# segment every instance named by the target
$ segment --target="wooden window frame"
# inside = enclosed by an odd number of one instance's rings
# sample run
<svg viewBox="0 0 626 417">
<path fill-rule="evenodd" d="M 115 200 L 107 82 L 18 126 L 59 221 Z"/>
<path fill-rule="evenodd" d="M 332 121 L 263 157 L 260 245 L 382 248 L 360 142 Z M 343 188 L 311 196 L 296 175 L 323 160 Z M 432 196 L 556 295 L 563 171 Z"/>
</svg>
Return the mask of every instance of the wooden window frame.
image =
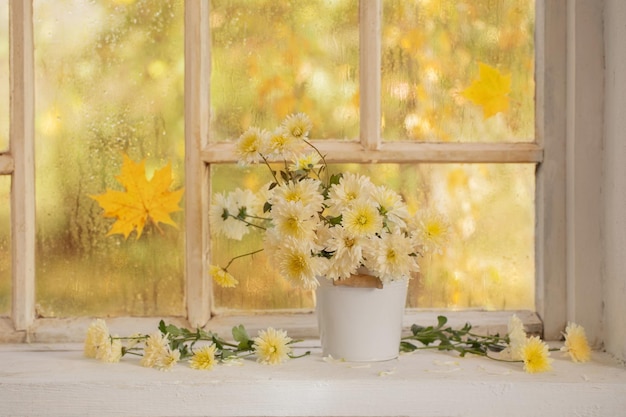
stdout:
<svg viewBox="0 0 626 417">
<path fill-rule="evenodd" d="M 381 28 L 382 0 L 369 0 L 360 2 L 360 72 L 361 109 L 360 140 L 356 142 L 333 140 L 315 141 L 316 146 L 328 155 L 327 162 L 434 163 L 536 163 L 536 312 L 542 323 L 545 338 L 558 338 L 567 317 L 565 193 L 566 171 L 565 157 L 566 123 L 563 111 L 566 107 L 567 29 L 567 0 L 536 0 L 536 128 L 535 143 L 431 143 L 381 142 L 381 125 L 380 96 Z M 12 284 L 12 318 L 0 318 L 0 341 L 51 340 L 70 340 L 81 334 L 87 319 L 36 319 L 35 314 L 35 216 L 34 135 L 34 78 L 33 9 L 31 1 L 9 0 L 10 40 L 10 151 L 0 155 L 0 174 L 11 175 Z M 205 326 L 211 319 L 211 286 L 207 272 L 207 262 L 210 257 L 208 214 L 211 164 L 227 163 L 237 161 L 231 143 L 209 143 L 211 53 L 210 46 L 210 7 L 208 1 L 185 0 L 185 117 L 186 259 L 185 272 L 187 317 L 183 321 L 191 326 Z M 118 318 L 118 322 L 136 322 L 135 318 Z M 294 321 L 295 329 L 309 318 Z"/>
</svg>

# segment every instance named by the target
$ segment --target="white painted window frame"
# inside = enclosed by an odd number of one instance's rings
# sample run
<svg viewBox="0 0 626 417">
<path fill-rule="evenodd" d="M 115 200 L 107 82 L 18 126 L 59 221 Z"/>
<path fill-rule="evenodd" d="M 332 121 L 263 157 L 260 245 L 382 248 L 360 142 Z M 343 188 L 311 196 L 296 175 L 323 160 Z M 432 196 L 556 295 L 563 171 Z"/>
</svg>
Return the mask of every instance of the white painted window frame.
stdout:
<svg viewBox="0 0 626 417">
<path fill-rule="evenodd" d="M 382 143 L 380 136 L 380 21 L 382 0 L 367 0 L 360 4 L 361 72 L 360 76 L 361 106 L 360 142 L 325 140 L 316 143 L 330 162 L 504 162 L 537 163 L 536 190 L 536 311 L 543 322 L 543 333 L 548 338 L 557 339 L 568 316 L 566 240 L 566 143 L 568 127 L 565 116 L 567 87 L 567 46 L 568 0 L 537 0 L 536 39 L 536 143 L 457 144 L 453 143 Z M 11 319 L 0 319 L 0 341 L 52 341 L 81 340 L 86 319 L 39 319 L 35 317 L 35 190 L 34 167 L 34 79 L 32 1 L 9 0 L 11 66 L 10 151 L 0 155 L 0 174 L 12 174 L 11 202 L 13 302 Z M 211 320 L 211 287 L 207 272 L 207 262 L 210 257 L 208 238 L 208 208 L 210 189 L 210 164 L 236 161 L 231 143 L 209 143 L 210 97 L 210 62 L 209 1 L 185 0 L 185 73 L 186 259 L 186 293 L 187 319 L 177 319 L 192 326 L 204 326 Z M 293 329 L 306 328 L 311 316 L 304 315 L 287 320 Z M 136 318 L 118 318 L 117 323 L 138 323 Z M 218 325 L 220 319 L 211 321 Z"/>
</svg>

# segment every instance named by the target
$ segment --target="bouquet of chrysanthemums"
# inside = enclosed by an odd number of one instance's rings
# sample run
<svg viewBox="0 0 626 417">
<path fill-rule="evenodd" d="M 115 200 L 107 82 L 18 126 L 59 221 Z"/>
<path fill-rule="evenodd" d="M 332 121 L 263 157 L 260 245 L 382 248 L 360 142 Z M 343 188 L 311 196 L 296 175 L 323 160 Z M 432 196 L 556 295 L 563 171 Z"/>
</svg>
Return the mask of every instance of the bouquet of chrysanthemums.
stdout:
<svg viewBox="0 0 626 417">
<path fill-rule="evenodd" d="M 448 226 L 443 217 L 432 209 L 410 214 L 406 204 L 398 193 L 383 185 L 376 185 L 366 176 L 350 172 L 329 174 L 325 158 L 308 139 L 313 125 L 306 114 L 291 114 L 273 132 L 250 126 L 237 140 L 236 147 L 240 164 L 266 164 L 273 178 L 257 192 L 240 188 L 214 195 L 210 211 L 211 226 L 214 231 L 230 239 L 240 240 L 252 230 L 264 231 L 264 249 L 274 261 L 280 274 L 297 286 L 311 290 L 318 286 L 318 277 L 339 280 L 347 279 L 363 267 L 372 275 L 380 279 L 382 284 L 397 280 L 405 280 L 419 270 L 419 257 L 429 250 L 440 251 L 448 236 Z M 210 272 L 215 282 L 224 287 L 234 287 L 238 281 L 227 271 L 233 260 L 244 255 L 238 255 L 225 266 L 210 265 Z"/>
</svg>

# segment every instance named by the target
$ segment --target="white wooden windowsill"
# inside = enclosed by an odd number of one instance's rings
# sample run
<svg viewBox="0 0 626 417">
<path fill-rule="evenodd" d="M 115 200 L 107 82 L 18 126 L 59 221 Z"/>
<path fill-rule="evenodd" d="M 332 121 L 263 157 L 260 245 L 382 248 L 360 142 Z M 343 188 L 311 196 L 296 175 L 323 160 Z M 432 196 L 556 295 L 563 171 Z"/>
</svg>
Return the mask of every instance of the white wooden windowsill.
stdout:
<svg viewBox="0 0 626 417">
<path fill-rule="evenodd" d="M 324 361 L 315 339 L 300 343 L 299 350 L 312 349 L 312 355 L 275 366 L 262 365 L 249 360 L 242 366 L 218 366 L 210 371 L 196 371 L 181 363 L 168 373 L 141 367 L 137 357 L 126 357 L 118 364 L 108 364 L 83 357 L 81 344 L 0 344 L 0 416 L 224 416 L 481 416 L 626 416 L 626 369 L 610 359 L 606 354 L 595 352 L 591 363 L 576 364 L 554 351 L 553 371 L 542 374 L 526 374 L 518 363 L 503 363 L 475 356 L 462 358 L 445 352 L 421 351 L 390 361 L 365 364 Z"/>
</svg>

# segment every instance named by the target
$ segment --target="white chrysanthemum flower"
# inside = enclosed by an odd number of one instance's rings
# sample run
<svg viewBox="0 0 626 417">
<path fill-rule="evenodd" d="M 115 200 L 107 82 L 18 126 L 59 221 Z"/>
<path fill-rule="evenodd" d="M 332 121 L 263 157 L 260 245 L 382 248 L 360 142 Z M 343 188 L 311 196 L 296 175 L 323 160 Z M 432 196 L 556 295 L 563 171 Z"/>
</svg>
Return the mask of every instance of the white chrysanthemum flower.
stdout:
<svg viewBox="0 0 626 417">
<path fill-rule="evenodd" d="M 275 188 L 272 188 L 273 181 L 269 181 L 263 185 L 259 188 L 256 194 L 258 205 L 255 211 L 259 216 L 263 217 L 267 217 L 264 211 L 266 201 L 271 203 L 271 199 L 275 192 Z"/>
<path fill-rule="evenodd" d="M 348 278 L 357 271 L 363 260 L 363 249 L 362 245 L 365 238 L 348 233 L 342 226 L 326 227 L 328 237 L 324 242 L 325 250 L 332 253 L 332 257 L 327 268 L 326 277 L 335 280 Z"/>
<path fill-rule="evenodd" d="M 320 222 L 315 210 L 299 201 L 283 201 L 285 200 L 273 204 L 271 214 L 273 224 L 275 229 L 285 237 L 291 237 L 297 239 L 314 239 L 315 231 L 319 226 Z"/>
<path fill-rule="evenodd" d="M 248 216 L 257 216 L 261 213 L 259 211 L 260 203 L 256 194 L 250 190 L 246 189 L 237 188 L 230 193 L 230 198 L 235 207 L 237 211 L 236 215 L 238 214 L 248 220 Z"/>
<path fill-rule="evenodd" d="M 368 177 L 352 173 L 344 173 L 339 183 L 334 185 L 330 188 L 328 205 L 330 213 L 335 216 L 341 214 L 346 209 L 352 206 L 356 201 L 363 200 L 369 200 L 375 188 Z"/>
<path fill-rule="evenodd" d="M 86 357 L 98 359 L 104 362 L 113 363 L 119 362 L 122 356 L 122 343 L 116 336 L 112 338 L 105 321 L 101 319 L 97 319 L 88 326 L 87 334 L 84 346 L 84 354 Z"/>
<path fill-rule="evenodd" d="M 103 349 L 99 349 L 98 353 L 96 356 L 96 358 L 104 362 L 111 363 L 116 363 L 120 361 L 122 357 L 122 343 L 118 336 L 116 335 L 106 343 Z"/>
<path fill-rule="evenodd" d="M 378 276 L 383 283 L 410 278 L 412 272 L 419 272 L 419 266 L 416 259 L 413 239 L 404 235 L 398 231 L 391 233 L 385 233 L 379 238 L 376 237 L 369 239 L 370 245 L 366 245 L 364 249 L 365 265 Z"/>
<path fill-rule="evenodd" d="M 263 249 L 266 254 L 268 259 L 272 259 L 275 258 L 283 243 L 283 239 L 280 233 L 276 230 L 277 229 L 273 227 L 266 230 L 264 234 Z"/>
<path fill-rule="evenodd" d="M 273 131 L 269 136 L 268 142 L 269 156 L 272 160 L 285 160 L 285 161 L 293 159 L 299 152 L 302 148 L 303 142 L 296 137 L 288 133 L 285 127 L 280 127 Z"/>
<path fill-rule="evenodd" d="M 254 349 L 259 363 L 272 365 L 281 363 L 287 360 L 292 351 L 291 347 L 289 345 L 292 340 L 284 330 L 276 330 L 270 327 L 266 330 L 259 331 L 258 336 L 254 340 Z"/>
<path fill-rule="evenodd" d="M 357 236 L 370 236 L 380 232 L 383 226 L 383 220 L 376 207 L 367 201 L 363 200 L 359 200 L 355 203 L 343 213 L 342 224 L 348 233 Z"/>
<path fill-rule="evenodd" d="M 308 137 L 312 128 L 312 123 L 310 119 L 307 114 L 301 113 L 293 114 L 286 117 L 281 126 L 284 130 L 286 135 L 291 137 L 295 139 L 302 140 L 308 139 Z"/>
<path fill-rule="evenodd" d="M 374 188 L 372 195 L 372 199 L 378 204 L 380 213 L 387 219 L 387 225 L 391 228 L 406 228 L 406 220 L 409 216 L 408 209 L 401 196 L 396 192 L 385 186 L 379 186 Z"/>
<path fill-rule="evenodd" d="M 236 240 L 240 240 L 251 230 L 246 224 L 236 218 L 239 214 L 240 209 L 236 204 L 235 199 L 244 200 L 246 195 L 243 191 L 238 193 L 236 189 L 235 191 L 228 193 L 217 193 L 213 195 L 213 200 L 209 212 L 209 217 L 211 225 L 217 234 L 221 234 L 230 239 Z"/>
<path fill-rule="evenodd" d="M 450 227 L 448 223 L 441 214 L 432 210 L 428 210 L 423 213 L 418 213 L 414 219 L 416 231 L 416 238 L 422 245 L 426 251 L 442 253 L 443 249 L 448 241 L 450 232 Z"/>
<path fill-rule="evenodd" d="M 315 289 L 319 284 L 316 278 L 325 274 L 325 259 L 312 254 L 313 251 L 310 242 L 304 242 L 291 238 L 284 238 L 284 243 L 278 248 L 275 251 L 278 268 L 281 275 L 296 285 L 306 289 Z"/>
<path fill-rule="evenodd" d="M 166 371 L 172 369 L 175 364 L 180 360 L 180 351 L 176 349 L 172 351 L 168 346 L 162 354 L 158 357 L 154 366 L 158 369 L 162 371 Z"/>
<path fill-rule="evenodd" d="M 527 335 L 524 329 L 523 322 L 514 314 L 509 320 L 507 328 L 507 334 L 509 338 L 509 345 L 500 353 L 501 357 L 512 360 L 523 360 L 523 354 L 522 349 L 526 343 Z"/>
<path fill-rule="evenodd" d="M 286 183 L 274 188 L 270 201 L 273 204 L 282 200 L 285 201 L 301 202 L 305 206 L 310 209 L 311 213 L 316 213 L 322 210 L 324 198 L 320 191 L 321 184 L 319 180 L 307 178 L 295 183 Z"/>
<path fill-rule="evenodd" d="M 267 144 L 269 137 L 269 133 L 256 127 L 251 127 L 245 131 L 238 139 L 235 146 L 235 151 L 238 156 L 240 163 L 247 164 L 258 163 L 261 159 L 261 155 L 267 153 Z"/>
<path fill-rule="evenodd" d="M 102 352 L 110 342 L 110 334 L 106 322 L 102 319 L 96 319 L 88 326 L 84 347 L 84 355 L 89 358 L 99 358 L 98 355 L 102 356 Z"/>
<path fill-rule="evenodd" d="M 149 335 L 145 342 L 143 358 L 140 359 L 140 364 L 145 367 L 155 367 L 162 357 L 168 354 L 169 348 L 168 344 L 169 342 L 169 335 L 163 335 L 159 330 Z"/>
<path fill-rule="evenodd" d="M 292 163 L 289 168 L 293 171 L 306 171 L 317 170 L 321 167 L 320 163 L 321 159 L 320 155 L 316 152 L 310 152 L 305 154 L 299 155 L 292 161 Z"/>
</svg>

